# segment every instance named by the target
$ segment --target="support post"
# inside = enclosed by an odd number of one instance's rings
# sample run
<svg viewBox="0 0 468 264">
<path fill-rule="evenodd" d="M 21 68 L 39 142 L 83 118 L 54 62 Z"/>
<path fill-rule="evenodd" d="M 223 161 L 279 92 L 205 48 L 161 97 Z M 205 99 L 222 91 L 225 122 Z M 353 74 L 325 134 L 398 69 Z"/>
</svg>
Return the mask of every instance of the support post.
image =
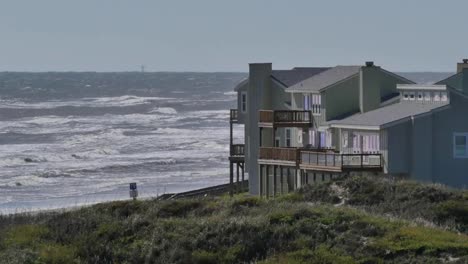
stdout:
<svg viewBox="0 0 468 264">
<path fill-rule="evenodd" d="M 269 165 L 265 165 L 266 167 L 266 182 L 265 180 L 266 184 L 265 189 L 266 198 L 269 198 L 270 193 L 269 190 L 269 184 L 270 186 L 269 181 L 270 183 L 269 174 Z"/>
<path fill-rule="evenodd" d="M 240 176 L 239 168 L 239 164 L 237 161 L 236 166 L 236 192 L 239 193 L 240 193 L 240 186 L 239 177 L 240 179 L 239 175 Z"/>
<path fill-rule="evenodd" d="M 242 172 L 241 170 L 242 174 L 242 191 L 244 191 L 245 187 L 245 182 L 244 169 L 245 163 L 242 163 L 242 168 L 241 166 Z"/>
<path fill-rule="evenodd" d="M 230 186 L 229 191 L 231 198 L 233 195 L 233 176 L 234 178 L 233 173 L 234 173 L 233 170 L 233 162 L 230 162 Z"/>
<path fill-rule="evenodd" d="M 275 147 L 276 147 L 275 145 L 276 131 L 276 127 L 273 126 L 272 137 L 272 146 Z"/>
<path fill-rule="evenodd" d="M 281 196 L 284 192 L 284 183 L 283 170 L 283 166 L 279 166 L 280 172 L 280 190 L 281 188 L 280 192 Z"/>
<path fill-rule="evenodd" d="M 277 166 L 275 165 L 273 165 L 273 197 L 277 196 L 276 195 L 277 189 Z"/>
<path fill-rule="evenodd" d="M 264 175 L 264 165 L 259 165 L 259 178 L 260 182 L 259 186 L 260 190 L 259 189 L 260 197 L 264 196 L 263 195 L 263 187 L 264 183 L 263 179 Z"/>
</svg>

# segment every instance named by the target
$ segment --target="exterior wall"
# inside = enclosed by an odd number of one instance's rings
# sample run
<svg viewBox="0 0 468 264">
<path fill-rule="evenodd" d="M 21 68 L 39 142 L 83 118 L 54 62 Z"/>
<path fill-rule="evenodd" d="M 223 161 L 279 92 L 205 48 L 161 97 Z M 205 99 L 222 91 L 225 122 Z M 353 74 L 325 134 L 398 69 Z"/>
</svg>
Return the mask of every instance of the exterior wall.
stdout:
<svg viewBox="0 0 468 264">
<path fill-rule="evenodd" d="M 359 93 L 360 97 L 360 108 L 361 112 L 365 112 L 373 110 L 379 108 L 381 103 L 381 98 L 385 97 L 398 92 L 396 88 L 397 84 L 408 84 L 413 83 L 386 71 L 376 66 L 371 67 L 362 67 L 360 73 L 360 89 Z"/>
<path fill-rule="evenodd" d="M 291 109 L 294 110 L 300 110 L 304 108 L 303 94 L 301 93 L 291 93 L 292 104 Z"/>
<path fill-rule="evenodd" d="M 412 151 L 412 163 L 411 178 L 420 181 L 429 182 L 433 182 L 432 175 L 432 166 L 433 162 L 432 158 L 433 152 L 433 144 L 432 146 L 433 139 L 432 132 L 433 128 L 432 115 L 425 115 L 427 116 L 420 117 L 413 120 L 412 135 L 413 142 Z"/>
<path fill-rule="evenodd" d="M 260 63 L 258 64 L 249 64 L 249 71 L 248 99 L 247 103 L 248 115 L 249 117 L 245 125 L 245 141 L 246 151 L 245 159 L 247 170 L 249 177 L 249 192 L 254 195 L 259 195 L 259 178 L 258 153 L 260 144 L 259 140 L 258 113 L 259 109 L 272 109 L 272 88 L 271 73 L 272 67 L 271 63 Z"/>
<path fill-rule="evenodd" d="M 468 159 L 459 159 L 453 157 L 453 133 L 458 132 L 468 132 L 468 124 L 467 120 L 468 108 L 468 99 L 467 99 L 453 93 L 451 95 L 451 107 L 445 110 L 436 112 L 433 113 L 433 158 L 433 178 L 435 182 L 438 182 L 452 186 L 466 188 L 468 187 Z"/>
<path fill-rule="evenodd" d="M 272 109 L 277 110 L 288 110 L 292 107 L 288 107 L 286 103 L 291 101 L 291 97 L 290 93 L 286 93 L 283 86 L 277 82 L 273 81 L 272 82 Z"/>
<path fill-rule="evenodd" d="M 462 84 L 463 88 L 460 90 L 463 90 L 465 94 L 468 94 L 468 68 L 464 68 L 462 72 Z"/>
<path fill-rule="evenodd" d="M 322 116 L 319 121 L 318 119 L 319 125 L 325 121 L 332 120 L 348 113 L 355 112 L 359 112 L 359 76 L 356 76 L 349 79 L 339 83 L 325 90 L 322 94 L 322 102 L 325 102 L 324 108 L 326 108 L 326 111 L 322 111 Z"/>
<path fill-rule="evenodd" d="M 397 78 L 399 77 L 395 75 L 384 70 L 380 69 L 377 74 L 379 75 L 380 83 L 380 92 L 381 98 L 386 97 L 399 91 L 396 88 L 398 83 L 399 84 L 411 84 L 413 83 L 409 81 L 402 78 Z"/>
<path fill-rule="evenodd" d="M 408 121 L 388 128 L 386 129 L 387 133 L 387 172 L 391 174 L 407 174 L 410 172 L 411 154 L 411 133 L 412 135 L 411 126 L 411 122 Z"/>
<path fill-rule="evenodd" d="M 360 73 L 359 72 L 360 82 L 359 95 L 360 99 L 359 106 L 362 113 L 370 111 L 379 107 L 380 103 L 380 98 L 381 98 L 379 86 L 379 67 L 362 67 Z"/>
</svg>

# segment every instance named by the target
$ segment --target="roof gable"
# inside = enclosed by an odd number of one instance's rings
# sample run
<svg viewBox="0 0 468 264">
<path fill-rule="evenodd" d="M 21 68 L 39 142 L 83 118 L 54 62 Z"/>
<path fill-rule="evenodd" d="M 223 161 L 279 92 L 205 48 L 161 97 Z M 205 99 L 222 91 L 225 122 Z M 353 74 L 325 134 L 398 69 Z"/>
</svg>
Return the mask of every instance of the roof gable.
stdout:
<svg viewBox="0 0 468 264">
<path fill-rule="evenodd" d="M 362 66 L 336 66 L 311 77 L 287 89 L 288 91 L 292 91 L 309 92 L 315 91 L 317 92 L 329 86 L 358 74 Z"/>
<path fill-rule="evenodd" d="M 272 78 L 284 85 L 284 86 L 289 87 L 294 85 L 313 76 L 330 69 L 329 67 L 297 67 L 290 70 L 273 70 L 271 74 Z"/>
</svg>

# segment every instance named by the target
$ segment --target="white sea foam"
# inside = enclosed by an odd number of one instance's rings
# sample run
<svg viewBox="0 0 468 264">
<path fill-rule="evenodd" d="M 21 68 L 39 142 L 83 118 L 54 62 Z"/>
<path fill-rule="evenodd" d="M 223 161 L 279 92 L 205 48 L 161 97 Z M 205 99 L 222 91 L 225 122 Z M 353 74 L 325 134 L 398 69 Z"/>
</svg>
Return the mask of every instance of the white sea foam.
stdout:
<svg viewBox="0 0 468 264">
<path fill-rule="evenodd" d="M 167 101 L 174 100 L 177 98 L 159 97 L 143 97 L 128 95 L 123 95 L 125 96 L 111 97 L 83 98 L 79 100 L 61 101 L 54 100 L 42 102 L 27 102 L 16 100 L 0 100 L 0 108 L 27 109 L 49 109 L 68 106 L 79 107 L 120 107 L 136 105 L 142 104 L 146 104 L 157 101 Z"/>
<path fill-rule="evenodd" d="M 120 199 L 128 197 L 128 182 L 138 182 L 142 197 L 155 196 L 158 188 L 167 187 L 169 191 L 178 191 L 201 187 L 223 182 L 228 171 L 226 163 L 228 152 L 229 129 L 227 122 L 230 114 L 228 110 L 177 111 L 175 107 L 160 106 L 154 108 L 146 113 L 109 114 L 98 116 L 38 116 L 0 122 L 0 132 L 22 133 L 32 138 L 36 133 L 54 139 L 40 144 L 10 144 L 0 145 L 0 200 L 14 191 L 14 197 L 0 207 L 0 211 L 7 206 L 22 206 L 22 201 L 38 200 L 37 204 L 23 203 L 27 206 L 37 207 L 45 203 L 52 206 L 69 205 L 74 198 L 85 204 L 112 199 Z M 23 108 L 69 106 L 120 106 L 144 104 L 148 102 L 156 102 L 167 99 L 156 97 L 146 97 L 120 96 L 122 97 L 91 98 L 62 102 L 25 103 Z M 243 132 L 241 127 L 235 126 L 234 138 L 240 142 Z M 185 100 L 200 107 L 208 98 L 199 101 Z M 37 162 L 24 162 L 26 156 Z M 56 197 L 57 204 L 51 205 L 51 198 Z M 179 102 L 186 99 L 175 99 L 171 102 Z"/>
<path fill-rule="evenodd" d="M 157 107 L 148 112 L 149 113 L 153 113 L 164 114 L 173 115 L 177 114 L 177 112 L 174 108 L 168 107 Z"/>
<path fill-rule="evenodd" d="M 222 93 L 225 95 L 232 96 L 237 96 L 237 92 L 235 91 L 228 91 L 230 92 L 226 92 Z"/>
</svg>

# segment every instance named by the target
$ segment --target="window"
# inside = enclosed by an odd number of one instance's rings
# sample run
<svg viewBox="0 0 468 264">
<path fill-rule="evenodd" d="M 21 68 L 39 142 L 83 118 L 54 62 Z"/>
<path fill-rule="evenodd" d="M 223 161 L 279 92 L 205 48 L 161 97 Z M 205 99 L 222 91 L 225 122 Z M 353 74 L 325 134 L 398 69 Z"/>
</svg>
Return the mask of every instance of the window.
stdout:
<svg viewBox="0 0 468 264">
<path fill-rule="evenodd" d="M 381 150 L 380 149 L 379 135 L 375 134 L 370 134 L 366 135 L 363 135 L 363 139 L 362 137 L 363 143 L 362 142 L 363 147 L 363 151 L 366 153 L 377 153 Z"/>
<path fill-rule="evenodd" d="M 310 101 L 311 101 L 310 99 L 310 95 L 304 95 L 304 110 L 311 110 Z"/>
<path fill-rule="evenodd" d="M 280 137 L 276 137 L 275 140 L 275 147 L 280 147 Z"/>
<path fill-rule="evenodd" d="M 431 92 L 424 92 L 424 100 L 427 101 L 431 101 Z"/>
<path fill-rule="evenodd" d="M 245 113 L 247 110 L 247 94 L 244 90 L 242 93 L 241 91 L 241 109 L 242 113 Z"/>
<path fill-rule="evenodd" d="M 342 132 L 342 146 L 343 148 L 347 148 L 348 146 L 348 144 L 349 136 L 347 131 L 343 131 L 345 132 Z"/>
<path fill-rule="evenodd" d="M 320 115 L 321 113 L 321 95 L 319 94 L 313 94 L 311 99 L 312 99 L 311 105 L 311 109 L 313 114 Z"/>
<path fill-rule="evenodd" d="M 447 92 L 441 92 L 441 101 L 447 101 L 448 99 Z"/>
<path fill-rule="evenodd" d="M 286 147 L 291 147 L 291 129 L 286 129 L 286 134 L 285 141 L 286 141 L 285 143 Z"/>
<path fill-rule="evenodd" d="M 418 101 L 422 101 L 423 99 L 423 93 L 422 92 L 418 92 L 417 99 Z"/>
<path fill-rule="evenodd" d="M 315 142 L 317 142 L 316 137 L 317 137 L 316 132 L 315 130 L 309 130 L 309 144 L 313 147 L 317 147 L 317 143 Z"/>
<path fill-rule="evenodd" d="M 415 100 L 415 93 L 414 92 L 410 92 L 409 94 L 410 100 Z"/>
<path fill-rule="evenodd" d="M 454 158 L 468 158 L 468 133 L 454 133 L 453 141 L 454 149 Z"/>
<path fill-rule="evenodd" d="M 404 92 L 403 95 L 403 100 L 408 100 L 409 98 L 409 94 L 406 92 Z"/>
</svg>

